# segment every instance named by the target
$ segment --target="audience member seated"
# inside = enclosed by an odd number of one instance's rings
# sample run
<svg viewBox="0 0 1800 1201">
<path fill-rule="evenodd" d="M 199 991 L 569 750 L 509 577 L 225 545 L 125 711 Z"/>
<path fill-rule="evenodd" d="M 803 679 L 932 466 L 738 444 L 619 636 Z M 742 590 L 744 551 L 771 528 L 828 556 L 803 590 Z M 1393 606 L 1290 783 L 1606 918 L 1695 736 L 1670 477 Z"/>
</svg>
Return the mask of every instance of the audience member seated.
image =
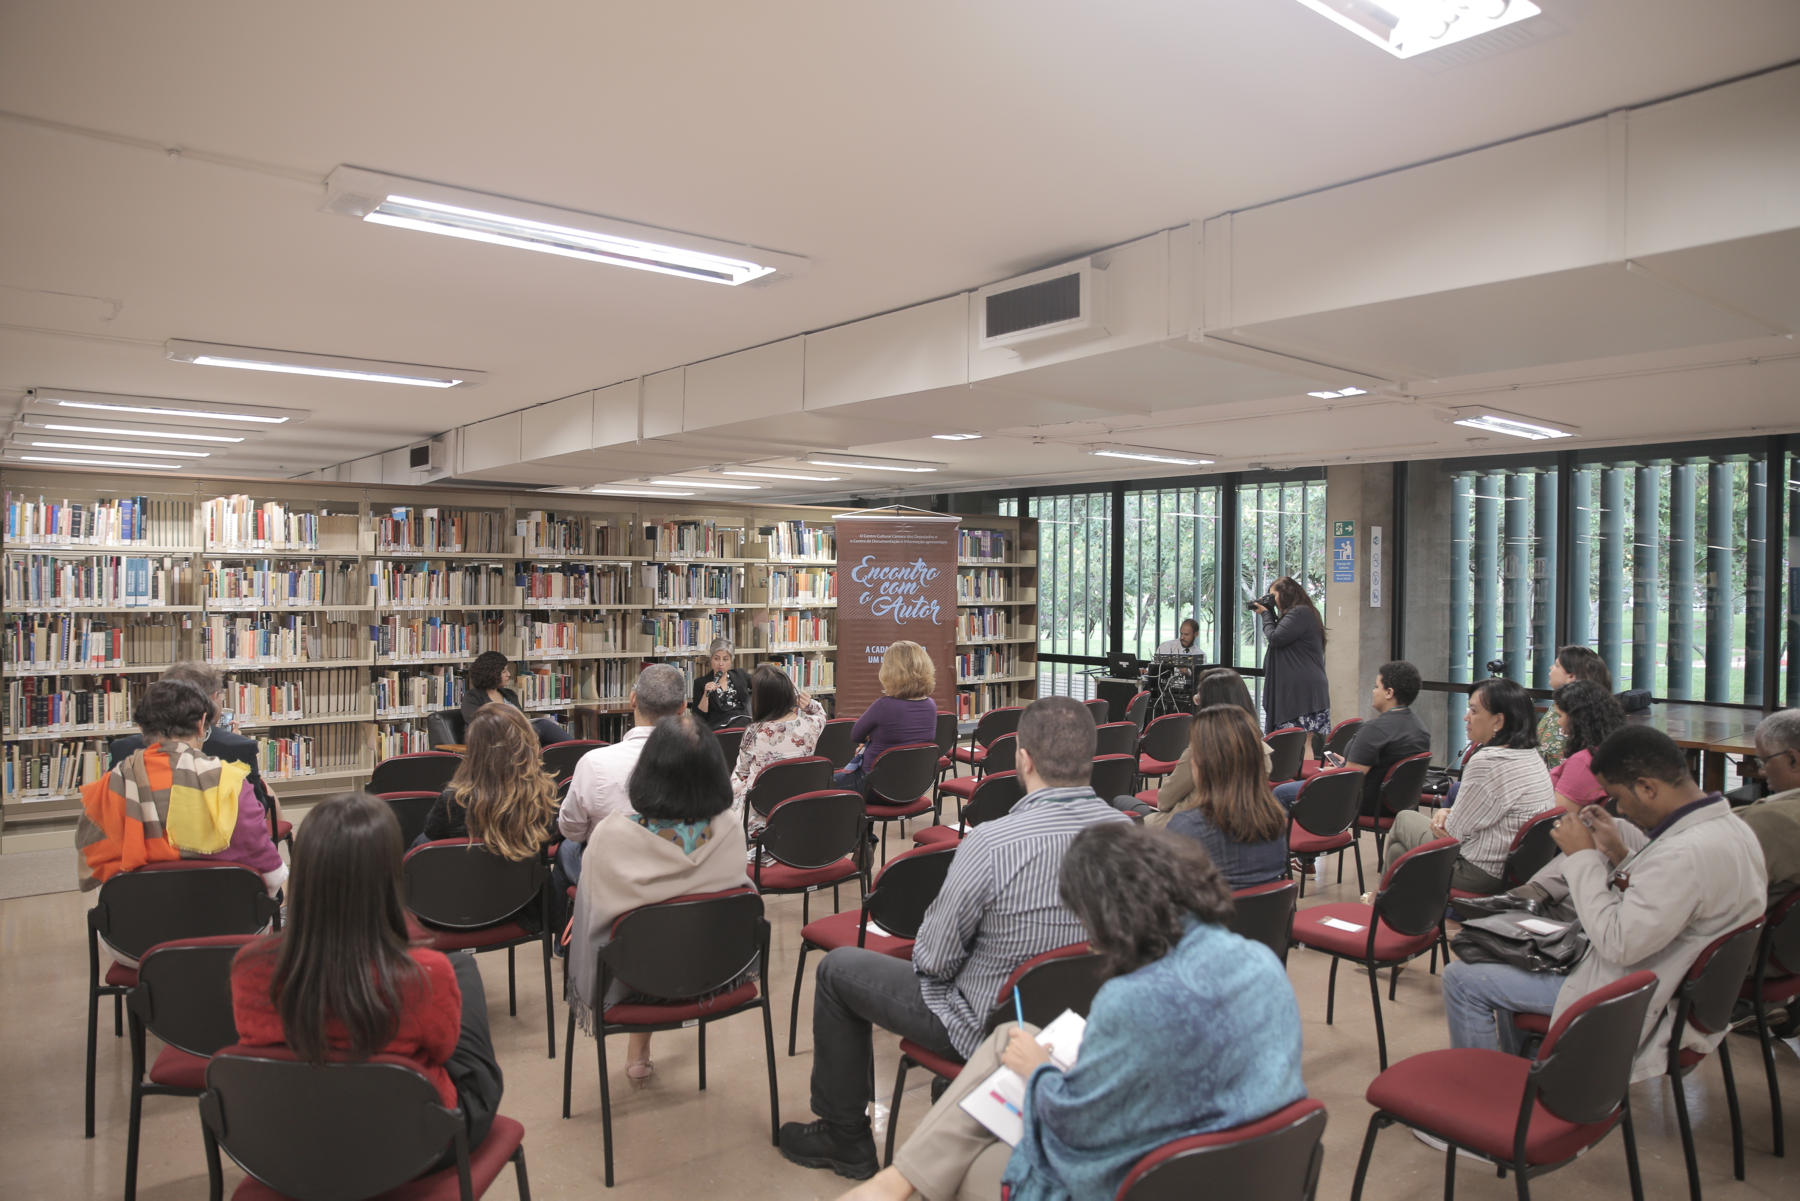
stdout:
<svg viewBox="0 0 1800 1201">
<path fill-rule="evenodd" d="M 1167 822 L 1173 814 L 1192 807 L 1195 802 L 1195 773 L 1191 741 L 1179 757 L 1175 768 L 1159 787 L 1154 810 L 1132 797 L 1109 798 L 1120 809 L 1144 816 L 1146 825 L 1157 827 Z M 1234 705 L 1243 709 L 1250 718 L 1254 727 L 1259 715 L 1242 677 L 1230 668 L 1214 667 L 1203 672 L 1198 682 L 1194 704 L 1196 711 L 1217 705 Z M 1265 780 L 1272 761 L 1272 749 L 1265 743 L 1261 743 Z"/>
<path fill-rule="evenodd" d="M 260 872 L 272 896 L 282 887 L 288 872 L 273 842 L 267 820 L 242 764 L 209 757 L 203 750 L 216 711 L 209 696 L 191 682 L 163 678 L 148 686 L 133 715 L 146 742 L 82 789 L 82 813 L 75 833 L 81 890 L 94 890 L 115 875 L 154 863 L 186 859 L 239 863 Z"/>
<path fill-rule="evenodd" d="M 1574 681 L 1592 682 L 1610 694 L 1613 687 L 1611 674 L 1605 662 L 1595 650 L 1585 646 L 1571 645 L 1560 649 L 1549 671 L 1549 685 L 1555 691 Z M 1565 745 L 1565 735 L 1552 705 L 1543 715 L 1538 724 L 1538 750 L 1547 767 L 1555 768 L 1573 751 Z"/>
<path fill-rule="evenodd" d="M 594 996 L 600 949 L 611 940 L 613 922 L 631 910 L 684 895 L 709 893 L 751 886 L 745 870 L 745 845 L 741 824 L 732 813 L 729 776 L 717 738 L 698 715 L 678 710 L 659 721 L 644 742 L 627 787 L 630 811 L 610 813 L 594 830 L 577 890 L 568 951 L 568 979 L 573 1019 L 591 1035 L 599 1029 L 601 1012 L 629 996 L 626 985 L 616 980 L 606 998 Z M 630 1035 L 625 1074 L 637 1084 L 653 1074 L 649 1033 Z"/>
<path fill-rule="evenodd" d="M 722 637 L 711 642 L 706 670 L 695 676 L 691 701 L 693 710 L 698 713 L 709 728 L 716 730 L 732 720 L 744 717 L 749 711 L 751 696 L 750 676 L 741 668 L 734 666 L 733 644 Z"/>
<path fill-rule="evenodd" d="M 1428 816 L 1416 809 L 1397 814 L 1385 848 L 1384 871 L 1408 851 L 1437 838 L 1452 837 L 1461 844 L 1452 877 L 1453 888 L 1487 895 L 1504 890 L 1503 869 L 1513 841 L 1531 818 L 1553 807 L 1556 800 L 1548 772 L 1536 752 L 1535 713 L 1527 692 L 1514 681 L 1489 678 L 1474 686 L 1465 713 L 1465 731 L 1476 749 L 1466 761 L 1456 804 Z"/>
<path fill-rule="evenodd" d="M 260 774 L 256 741 L 232 730 L 222 708 L 226 690 L 222 675 L 213 667 L 197 661 L 184 661 L 173 664 L 161 678 L 165 680 L 181 680 L 196 685 L 209 699 L 216 716 L 201 750 L 209 758 L 243 764 L 248 770 L 248 779 L 269 820 L 271 832 L 280 818 L 279 804 Z M 146 738 L 140 732 L 114 738 L 109 745 L 109 763 L 116 765 L 144 746 Z"/>
<path fill-rule="evenodd" d="M 1578 679 L 1559 687 L 1554 694 L 1551 712 L 1556 715 L 1556 729 L 1563 740 L 1561 761 L 1551 768 L 1550 775 L 1557 804 L 1572 811 L 1586 805 L 1605 801 L 1606 793 L 1591 773 L 1591 751 L 1626 723 L 1625 713 L 1610 690 L 1589 680 Z"/>
<path fill-rule="evenodd" d="M 1020 715 L 1016 764 L 1027 793 L 1007 815 L 972 828 L 959 845 L 947 878 L 918 931 L 911 962 L 859 948 L 832 949 L 818 966 L 813 1013 L 814 1058 L 810 1101 L 819 1121 L 784 1124 L 779 1133 L 780 1149 L 793 1162 L 864 1180 L 878 1166 L 869 1118 L 872 1029 L 877 1025 L 938 1053 L 966 1059 L 982 1045 L 984 1021 L 1008 975 L 1028 958 L 1087 938 L 1080 921 L 1061 901 L 1057 887 L 1064 853 L 1078 833 L 1099 823 L 1130 820 L 1094 795 L 1088 784 L 1096 738 L 1094 720 L 1079 700 L 1059 696 L 1036 700 Z"/>
<path fill-rule="evenodd" d="M 1786 709 L 1765 717 L 1755 731 L 1755 746 L 1771 795 L 1737 812 L 1737 816 L 1750 827 L 1764 850 L 1770 903 L 1800 887 L 1800 709 Z"/>
<path fill-rule="evenodd" d="M 243 947 L 234 959 L 231 976 L 232 1000 L 240 1047 L 284 1046 L 306 1062 L 362 1061 L 380 1053 L 410 1059 L 436 1086 L 442 1104 L 461 1113 L 472 1150 L 486 1135 L 502 1096 L 502 1076 L 490 1041 L 484 989 L 472 955 L 450 955 L 411 943 L 403 899 L 401 831 L 389 807 L 377 798 L 353 792 L 332 797 L 315 806 L 298 829 L 286 925 L 281 932 Z"/>
<path fill-rule="evenodd" d="M 926 651 L 916 642 L 902 640 L 889 644 L 877 676 L 883 694 L 863 712 L 852 727 L 852 740 L 860 748 L 847 767 L 834 775 L 833 786 L 866 793 L 865 780 L 868 768 L 887 748 L 936 740 L 938 710 L 933 698 L 936 671 Z"/>
<path fill-rule="evenodd" d="M 1064 1073 L 1032 1035 L 1036 1030 L 1008 1024 L 988 1037 L 897 1153 L 893 1164 L 845 1199 L 899 1201 L 915 1193 L 931 1201 L 1113 1197 L 1136 1160 L 1171 1140 L 1248 1123 L 1303 1098 L 1301 1029 L 1293 991 L 1275 954 L 1225 928 L 1233 907 L 1219 872 L 1191 843 L 1128 823 L 1111 823 L 1087 828 L 1070 845 L 1062 865 L 1058 893 L 1104 957 L 1109 978 L 1093 999 L 1076 1066 Z M 1014 1150 L 959 1108 L 959 1102 L 1003 1063 L 1028 1081 L 1023 1138 Z M 1147 1032 L 1146 1015 L 1155 1015 L 1153 1037 Z"/>
<path fill-rule="evenodd" d="M 1288 870 L 1287 846 L 1288 818 L 1286 810 L 1275 800 L 1258 747 L 1264 745 L 1252 718 L 1236 705 L 1215 705 L 1202 710 L 1192 720 L 1189 749 L 1194 762 L 1205 764 L 1192 805 L 1174 814 L 1167 822 L 1167 830 L 1199 841 L 1233 890 L 1284 878 Z"/>
<path fill-rule="evenodd" d="M 503 702 L 517 708 L 521 707 L 517 693 L 511 686 L 514 680 L 514 668 L 509 658 L 500 651 L 487 651 L 477 656 L 468 669 L 466 687 L 460 707 L 465 725 L 472 723 L 477 712 L 485 705 L 492 702 Z M 566 728 L 552 718 L 542 716 L 530 719 L 541 745 L 570 740 L 572 735 Z"/>
<path fill-rule="evenodd" d="M 634 726 L 616 743 L 587 752 L 577 764 L 556 821 L 564 840 L 557 854 L 558 883 L 574 884 L 579 880 L 585 847 L 593 830 L 610 815 L 630 812 L 627 784 L 650 731 L 660 720 L 683 711 L 686 687 L 681 671 L 669 664 L 654 664 L 642 670 L 628 699 L 633 713 Z"/>
<path fill-rule="evenodd" d="M 1345 766 L 1365 774 L 1362 811 L 1371 814 L 1381 813 L 1380 786 L 1388 771 L 1402 759 L 1430 750 L 1430 734 L 1409 707 L 1422 687 L 1420 672 L 1411 662 L 1400 660 L 1381 665 L 1371 692 L 1371 704 L 1377 716 L 1358 726 L 1345 753 Z M 1276 786 L 1275 795 L 1290 810 L 1300 792 L 1302 781 L 1293 781 Z"/>
<path fill-rule="evenodd" d="M 751 786 L 766 767 L 778 761 L 812 755 L 827 718 L 821 706 L 808 695 L 797 690 L 787 672 L 776 664 L 760 664 L 750 676 L 750 724 L 745 728 L 731 780 L 734 805 L 741 807 Z M 764 820 L 751 814 L 752 830 L 761 829 Z"/>
<path fill-rule="evenodd" d="M 1559 1014 L 1574 1001 L 1639 969 L 1656 972 L 1658 982 L 1633 1068 L 1634 1081 L 1666 1072 L 1670 998 L 1701 949 L 1720 936 L 1754 919 L 1765 907 L 1767 878 L 1762 847 L 1720 794 L 1705 794 L 1689 775 L 1685 753 L 1666 735 L 1648 727 L 1627 725 L 1592 751 L 1592 769 L 1623 816 L 1645 833 L 1630 832 L 1598 804 L 1561 817 L 1553 832 L 1570 903 L 1590 946 L 1566 977 L 1500 964 L 1451 963 L 1444 972 L 1443 993 L 1451 1045 L 1523 1052 L 1523 1041 L 1511 1018 L 1516 1013 Z M 1681 1037 L 1686 1048 L 1710 1051 L 1722 1034 L 1704 1035 L 1690 1026 Z"/>
</svg>

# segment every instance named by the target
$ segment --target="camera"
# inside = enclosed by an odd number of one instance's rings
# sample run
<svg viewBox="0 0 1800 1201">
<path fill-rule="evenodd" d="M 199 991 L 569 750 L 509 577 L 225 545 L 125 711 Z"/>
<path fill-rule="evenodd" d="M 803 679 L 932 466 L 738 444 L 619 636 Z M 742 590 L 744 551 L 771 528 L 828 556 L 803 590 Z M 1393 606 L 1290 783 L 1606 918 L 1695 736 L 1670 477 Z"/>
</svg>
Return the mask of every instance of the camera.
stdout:
<svg viewBox="0 0 1800 1201">
<path fill-rule="evenodd" d="M 1252 606 L 1259 605 L 1272 612 L 1277 611 L 1277 602 L 1274 595 L 1271 591 L 1260 598 L 1252 602 Z"/>
<path fill-rule="evenodd" d="M 1503 676 L 1506 669 L 1506 663 L 1504 659 L 1497 657 L 1487 662 L 1486 669 L 1492 677 L 1499 677 Z"/>
</svg>

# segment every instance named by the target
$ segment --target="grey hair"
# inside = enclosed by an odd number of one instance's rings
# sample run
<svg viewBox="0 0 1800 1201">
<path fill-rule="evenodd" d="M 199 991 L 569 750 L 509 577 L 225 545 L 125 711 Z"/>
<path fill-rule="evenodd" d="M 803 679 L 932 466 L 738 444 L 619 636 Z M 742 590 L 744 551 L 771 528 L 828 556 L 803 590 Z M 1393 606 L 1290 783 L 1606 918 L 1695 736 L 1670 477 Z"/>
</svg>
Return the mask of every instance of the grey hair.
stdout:
<svg viewBox="0 0 1800 1201">
<path fill-rule="evenodd" d="M 708 654 L 715 654 L 721 651 L 731 652 L 735 649 L 729 639 L 721 637 L 712 640 L 710 644 Z"/>
<path fill-rule="evenodd" d="M 1800 709 L 1790 708 L 1771 713 L 1761 721 L 1755 730 L 1754 739 L 1759 748 L 1766 748 L 1776 755 L 1786 750 L 1800 752 Z"/>
<path fill-rule="evenodd" d="M 636 711 L 648 718 L 659 719 L 675 715 L 683 710 L 686 702 L 686 683 L 681 671 L 672 665 L 659 663 L 644 668 L 637 680 L 634 689 Z"/>
<path fill-rule="evenodd" d="M 194 684 L 210 699 L 225 688 L 223 677 L 218 670 L 202 662 L 190 660 L 185 660 L 173 664 L 161 678 L 167 680 L 179 680 Z"/>
</svg>

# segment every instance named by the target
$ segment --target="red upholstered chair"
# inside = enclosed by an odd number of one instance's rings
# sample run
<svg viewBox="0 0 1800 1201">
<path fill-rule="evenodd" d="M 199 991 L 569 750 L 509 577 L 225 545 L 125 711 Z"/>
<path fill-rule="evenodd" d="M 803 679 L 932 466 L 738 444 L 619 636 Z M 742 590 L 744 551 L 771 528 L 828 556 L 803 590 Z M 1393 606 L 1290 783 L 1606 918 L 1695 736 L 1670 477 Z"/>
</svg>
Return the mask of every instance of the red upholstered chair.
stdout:
<svg viewBox="0 0 1800 1201">
<path fill-rule="evenodd" d="M 230 1048 L 223 1049 L 207 1066 L 200 1112 L 205 1133 L 211 1198 L 223 1197 L 221 1148 L 250 1175 L 233 1192 L 233 1201 L 283 1201 L 288 1198 L 379 1198 L 384 1201 L 471 1201 L 483 1195 L 509 1162 L 514 1165 L 520 1201 L 530 1197 L 522 1146 L 524 1129 L 516 1120 L 497 1114 L 484 1140 L 469 1149 L 462 1114 L 443 1108 L 435 1086 L 410 1061 L 387 1055 L 320 1066 L 303 1063 L 284 1047 Z M 448 1150 L 454 1165 L 431 1171 Z"/>
<path fill-rule="evenodd" d="M 882 858 L 885 863 L 887 827 L 894 822 L 901 823 L 903 833 L 905 821 L 931 810 L 933 806 L 930 795 L 936 776 L 937 751 L 934 743 L 913 743 L 889 748 L 873 761 L 865 777 L 867 817 L 871 825 L 880 824 L 882 833 Z"/>
<path fill-rule="evenodd" d="M 747 727 L 742 725 L 728 725 L 717 728 L 712 732 L 717 740 L 728 769 L 735 765 Z"/>
<path fill-rule="evenodd" d="M 1139 733 L 1138 726 L 1128 721 L 1106 723 L 1096 727 L 1095 757 L 1117 754 L 1135 755 Z"/>
<path fill-rule="evenodd" d="M 1235 933 L 1268 946 L 1286 966 L 1298 893 L 1298 889 L 1292 880 L 1284 879 L 1253 886 L 1233 892 L 1234 913 L 1227 925 Z"/>
<path fill-rule="evenodd" d="M 1751 1003 L 1765 1068 L 1773 1125 L 1773 1151 L 1778 1158 L 1785 1155 L 1782 1109 L 1773 1047 L 1776 1038 L 1769 1021 L 1770 1007 L 1785 1006 L 1791 1016 L 1800 1000 L 1800 890 L 1777 902 L 1769 911 L 1751 977 L 1740 991 Z"/>
<path fill-rule="evenodd" d="M 854 755 L 855 745 L 851 735 L 855 720 L 848 718 L 827 720 L 814 747 L 814 754 L 830 761 L 834 771 L 843 770 Z"/>
<path fill-rule="evenodd" d="M 1013 772 L 1016 765 L 1017 733 L 1008 733 L 996 737 L 988 746 L 978 774 L 952 777 L 938 782 L 933 814 L 940 822 L 942 797 L 947 794 L 956 798 L 958 821 L 962 821 L 963 808 L 973 795 L 980 780 L 988 773 Z"/>
<path fill-rule="evenodd" d="M 961 809 L 959 826 L 933 825 L 919 832 L 914 838 L 915 846 L 958 844 L 966 830 L 987 821 L 1007 815 L 1024 795 L 1023 783 L 1012 769 L 1002 772 L 990 772 L 979 778 L 967 805 Z"/>
<path fill-rule="evenodd" d="M 214 1053 L 237 1042 L 230 982 L 231 962 L 239 948 L 253 940 L 255 935 L 246 934 L 177 940 L 158 944 L 143 955 L 138 972 L 138 983 L 127 998 L 133 1066 L 124 1191 L 125 1201 L 135 1200 L 143 1096 L 151 1095 L 198 1097 L 204 1092 L 206 1063 Z M 147 1034 L 154 1034 L 164 1045 L 153 1062 L 147 1063 Z"/>
<path fill-rule="evenodd" d="M 823 790 L 781 800 L 767 814 L 768 824 L 755 840 L 752 848 L 767 852 L 777 863 L 764 865 L 760 853 L 752 862 L 752 878 L 760 894 L 773 895 L 800 893 L 803 899 L 803 925 L 810 921 L 810 894 L 826 886 L 833 890 L 834 913 L 838 908 L 838 886 L 854 878 L 862 885 L 862 873 L 856 859 L 865 835 L 864 801 L 861 795 L 851 790 Z"/>
<path fill-rule="evenodd" d="M 1554 824 L 1567 812 L 1559 806 L 1536 815 L 1515 835 L 1504 863 L 1502 877 L 1506 887 L 1511 888 L 1522 884 L 1560 853 L 1551 836 Z M 1451 898 L 1469 898 L 1488 895 L 1464 889 L 1452 888 Z"/>
<path fill-rule="evenodd" d="M 1003 984 L 984 1028 L 989 1034 L 1007 1022 L 1015 1021 L 1021 1009 L 1026 1022 L 1042 1028 L 1067 1009 L 1085 1016 L 1099 987 L 1104 983 L 1102 958 L 1085 942 L 1061 947 L 1030 958 L 1013 971 Z M 908 1039 L 901 1039 L 897 1077 L 889 1111 L 884 1164 L 892 1164 L 899 1113 L 908 1072 L 913 1066 L 924 1067 L 940 1079 L 953 1080 L 962 1070 L 963 1060 L 940 1055 Z M 1015 991 L 1020 1001 L 1014 1006 Z"/>
<path fill-rule="evenodd" d="M 1123 720 L 1132 722 L 1141 733 L 1144 729 L 1151 697 L 1149 691 L 1140 691 L 1132 696 L 1125 709 Z"/>
<path fill-rule="evenodd" d="M 279 922 L 279 910 L 258 873 L 243 865 L 197 860 L 182 860 L 151 864 L 113 877 L 102 885 L 87 916 L 89 980 L 85 1084 L 85 1137 L 94 1138 L 98 1010 L 101 996 L 114 998 L 115 1036 L 123 1035 L 123 1000 L 138 983 L 138 969 L 112 962 L 101 972 L 102 941 L 125 956 L 138 961 L 154 945 L 177 939 L 255 933 Z"/>
<path fill-rule="evenodd" d="M 600 951 L 594 997 L 604 998 L 615 979 L 630 987 L 631 999 L 607 1007 L 600 1016 L 595 1039 L 602 1108 L 605 1184 L 614 1184 L 609 1077 L 604 1039 L 609 1035 L 663 1031 L 697 1026 L 699 1089 L 706 1089 L 706 1025 L 757 1008 L 762 1012 L 769 1090 L 772 1145 L 779 1127 L 778 1094 L 771 1015 L 767 991 L 770 929 L 761 897 L 747 888 L 718 893 L 687 896 L 634 909 L 613 922 L 611 940 Z M 564 1072 L 563 1117 L 570 1117 L 574 1023 L 571 1018 Z M 755 979 L 741 979 L 751 966 L 759 969 Z"/>
<path fill-rule="evenodd" d="M 1636 1045 L 1657 979 L 1648 971 L 1631 974 L 1578 1000 L 1556 1023 L 1532 1060 L 1489 1049 L 1446 1049 L 1412 1056 L 1377 1076 L 1365 1094 L 1376 1111 L 1369 1121 L 1353 1185 L 1352 1201 L 1359 1201 L 1378 1131 L 1397 1122 L 1447 1141 L 1444 1197 L 1452 1198 L 1458 1147 L 1513 1172 L 1520 1201 L 1529 1201 L 1528 1179 L 1560 1167 L 1602 1140 L 1615 1125 L 1622 1126 L 1633 1201 L 1643 1197 L 1629 1104 L 1629 1082 Z"/>
<path fill-rule="evenodd" d="M 953 748 L 951 755 L 953 762 L 967 764 L 977 773 L 984 768 L 988 749 L 995 740 L 1004 735 L 1016 733 L 1023 710 L 1023 706 L 1005 706 L 989 710 L 978 719 L 971 733 L 968 745 Z"/>
<path fill-rule="evenodd" d="M 830 759 L 816 755 L 776 761 L 766 766 L 756 777 L 746 792 L 743 816 L 745 833 L 748 838 L 749 817 L 752 812 L 764 817 L 781 801 L 808 793 L 831 790 L 833 770 Z"/>
<path fill-rule="evenodd" d="M 1387 833 L 1392 826 L 1394 815 L 1404 809 L 1417 808 L 1430 763 L 1430 752 L 1426 751 L 1405 758 L 1392 765 L 1385 773 L 1379 791 L 1380 809 L 1374 812 L 1366 810 L 1359 816 L 1356 828 L 1358 842 L 1362 831 L 1369 830 L 1375 837 L 1377 862 L 1381 859 Z"/>
<path fill-rule="evenodd" d="M 1097 726 L 1108 723 L 1110 718 L 1110 702 L 1104 698 L 1094 698 L 1084 702 L 1085 706 L 1089 711 Z"/>
<path fill-rule="evenodd" d="M 443 952 L 507 950 L 509 1015 L 517 1016 L 515 948 L 536 941 L 541 949 L 549 1058 L 555 1055 L 555 1000 L 551 983 L 551 941 L 556 932 L 551 929 L 548 888 L 549 866 L 539 855 L 518 862 L 503 859 L 479 843 L 450 839 L 425 843 L 411 849 L 403 860 L 406 906 L 425 928 L 428 945 Z M 518 920 L 527 911 L 536 911 L 540 929 L 534 933 Z"/>
<path fill-rule="evenodd" d="M 915 848 L 896 856 L 876 875 L 858 912 L 837 914 L 809 922 L 804 927 L 797 961 L 790 1022 L 789 1056 L 795 1055 L 799 999 L 807 953 L 814 949 L 824 952 L 847 946 L 861 947 L 910 961 L 914 939 L 927 910 L 942 888 L 955 852 L 954 844 Z"/>
<path fill-rule="evenodd" d="M 1353 851 L 1359 892 L 1366 891 L 1360 854 L 1354 853 L 1355 836 L 1351 833 L 1360 811 L 1365 779 L 1364 774 L 1349 768 L 1338 768 L 1321 772 L 1303 781 L 1298 795 L 1290 811 L 1289 856 L 1321 856 L 1335 853 L 1338 857 L 1338 880 L 1342 881 L 1344 852 Z M 1300 879 L 1300 895 L 1304 896 L 1305 878 L 1303 874 Z"/>
<path fill-rule="evenodd" d="M 935 740 L 939 750 L 938 771 L 940 779 L 955 766 L 954 753 L 959 732 L 959 719 L 955 713 L 938 711 Z"/>
<path fill-rule="evenodd" d="M 1132 1167 L 1113 1201 L 1190 1201 L 1198 1197 L 1230 1198 L 1234 1201 L 1312 1201 L 1323 1161 L 1322 1136 L 1328 1118 L 1324 1105 L 1317 1100 L 1303 1099 L 1260 1119 L 1234 1128 L 1177 1139 L 1147 1154 Z"/>
<path fill-rule="evenodd" d="M 1138 775 L 1146 780 L 1165 776 L 1173 772 L 1182 752 L 1188 748 L 1192 717 L 1191 713 L 1172 713 L 1158 717 L 1149 723 L 1139 741 L 1138 750 Z"/>
<path fill-rule="evenodd" d="M 1387 1066 L 1378 969 L 1387 966 L 1397 970 L 1400 965 L 1436 947 L 1441 931 L 1458 844 L 1453 838 L 1431 841 L 1405 854 L 1385 873 L 1371 904 L 1338 903 L 1315 906 L 1294 918 L 1292 941 L 1332 956 L 1328 985 L 1327 1025 L 1333 1021 L 1337 970 L 1341 959 L 1355 960 L 1368 970 L 1381 1067 Z M 1359 927 L 1352 931 L 1324 925 L 1327 918 Z"/>
<path fill-rule="evenodd" d="M 1340 755 L 1345 755 L 1351 742 L 1364 722 L 1362 718 L 1351 718 L 1336 723 L 1328 735 L 1324 749 Z"/>
<path fill-rule="evenodd" d="M 1301 778 L 1302 764 L 1307 762 L 1305 754 L 1310 736 L 1307 730 L 1297 727 L 1278 729 L 1265 735 L 1263 740 L 1271 749 L 1269 779 L 1271 783 L 1285 783 Z"/>
<path fill-rule="evenodd" d="M 1090 785 L 1099 798 L 1110 803 L 1114 798 L 1131 794 L 1138 763 L 1135 756 L 1128 754 L 1096 755 L 1093 761 L 1090 774 Z"/>
<path fill-rule="evenodd" d="M 590 740 L 574 739 L 549 744 L 541 748 L 539 761 L 554 781 L 572 777 L 579 762 L 589 751 L 609 745 L 605 740 Z M 728 767 L 735 762 L 735 746 L 726 759 Z"/>
<path fill-rule="evenodd" d="M 440 793 L 448 784 L 463 760 L 459 752 L 426 751 L 393 756 L 376 764 L 366 790 L 375 795 L 399 792 L 423 792 Z"/>
<path fill-rule="evenodd" d="M 440 791 L 402 791 L 376 794 L 388 805 L 401 829 L 402 845 L 409 847 L 422 833 L 430 811 L 441 795 Z"/>
</svg>

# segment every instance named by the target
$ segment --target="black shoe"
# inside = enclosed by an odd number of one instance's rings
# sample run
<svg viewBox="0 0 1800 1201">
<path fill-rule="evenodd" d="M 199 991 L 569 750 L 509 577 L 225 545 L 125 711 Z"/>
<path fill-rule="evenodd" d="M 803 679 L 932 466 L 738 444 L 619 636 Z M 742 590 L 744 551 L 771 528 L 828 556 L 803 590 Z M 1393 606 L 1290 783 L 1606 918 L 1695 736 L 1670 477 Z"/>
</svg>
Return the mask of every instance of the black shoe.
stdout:
<svg viewBox="0 0 1800 1201">
<path fill-rule="evenodd" d="M 844 1127 L 820 1120 L 809 1123 L 785 1123 L 779 1131 L 779 1149 L 785 1158 L 804 1167 L 829 1168 L 841 1176 L 856 1180 L 868 1179 L 879 1169 L 871 1127 L 865 1122 L 858 1127 Z"/>
</svg>

